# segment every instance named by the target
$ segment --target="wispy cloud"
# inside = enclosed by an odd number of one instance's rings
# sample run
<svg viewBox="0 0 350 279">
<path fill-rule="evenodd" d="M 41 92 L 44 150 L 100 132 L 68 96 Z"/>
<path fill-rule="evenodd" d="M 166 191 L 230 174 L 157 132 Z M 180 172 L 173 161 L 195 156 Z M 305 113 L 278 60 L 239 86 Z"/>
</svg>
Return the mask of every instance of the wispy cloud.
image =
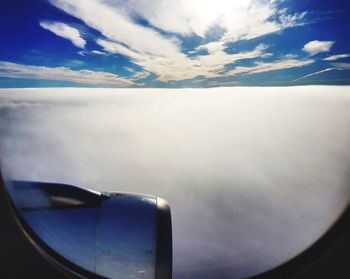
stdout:
<svg viewBox="0 0 350 279">
<path fill-rule="evenodd" d="M 315 55 L 319 53 L 325 52 L 329 52 L 331 48 L 334 44 L 336 42 L 332 41 L 325 41 L 313 40 L 315 41 L 310 41 L 310 42 L 304 45 L 303 50 L 309 54 L 311 55 Z"/>
<path fill-rule="evenodd" d="M 41 21 L 40 24 L 41 27 L 51 32 L 60 37 L 70 40 L 72 44 L 79 48 L 85 48 L 86 42 L 81 36 L 79 30 L 64 23 L 58 22 L 45 21 Z"/>
<path fill-rule="evenodd" d="M 129 86 L 134 84 L 132 81 L 114 74 L 105 72 L 101 72 L 86 70 L 80 70 L 76 71 L 69 68 L 63 67 L 57 67 L 53 68 L 41 66 L 24 65 L 2 61 L 0 61 L 0 77 L 13 78 L 47 80 L 53 80 L 71 82 L 82 84 L 97 85 Z"/>
<path fill-rule="evenodd" d="M 280 60 L 272 62 L 264 63 L 266 62 L 256 62 L 254 66 L 249 67 L 239 66 L 227 72 L 226 73 L 227 76 L 233 76 L 247 74 L 254 74 L 267 72 L 279 70 L 286 69 L 301 67 L 314 63 L 314 60 L 310 59 L 306 60 L 288 59 L 283 59 L 285 60 Z"/>
<path fill-rule="evenodd" d="M 91 53 L 98 55 L 105 55 L 105 53 L 97 50 L 92 50 Z"/>
<path fill-rule="evenodd" d="M 71 1 L 67 0 L 52 0 L 51 2 L 60 9 L 84 21 L 89 26 L 101 32 L 105 37 L 117 42 L 122 42 L 122 44 L 132 49 L 141 53 L 147 53 L 151 55 L 164 56 L 168 56 L 175 55 L 179 52 L 179 48 L 174 39 L 164 37 L 156 31 L 133 22 L 133 20 L 120 9 L 113 7 L 102 1 L 82 0 Z"/>
<path fill-rule="evenodd" d="M 294 82 L 299 81 L 303 79 L 305 79 L 309 77 L 321 74 L 327 72 L 335 70 L 337 70 L 337 68 L 326 68 L 326 69 L 312 73 L 305 75 L 295 80 L 294 81 Z"/>
<path fill-rule="evenodd" d="M 158 75 L 158 79 L 163 82 L 190 79 L 200 76 L 210 78 L 221 77 L 226 65 L 245 59 L 252 59 L 266 55 L 265 51 L 268 46 L 261 44 L 251 51 L 229 54 L 224 51 L 224 47 L 221 43 L 215 50 L 211 50 L 209 55 L 199 55 L 192 58 L 189 58 L 183 54 L 179 54 L 173 57 L 161 57 L 153 55 L 146 55 L 131 49 L 130 49 L 119 43 L 103 40 L 98 40 L 97 43 L 104 48 L 105 51 L 109 52 L 122 54 L 127 56 L 135 63 L 142 67 L 147 71 Z"/>
<path fill-rule="evenodd" d="M 97 50 L 80 50 L 82 51 L 78 51 L 77 53 L 82 56 L 89 55 L 107 55 L 107 53 Z"/>
<path fill-rule="evenodd" d="M 333 67 L 328 68 L 312 73 L 306 75 L 299 78 L 295 80 L 294 81 L 294 82 L 299 81 L 306 78 L 317 75 L 327 72 L 337 70 L 350 70 L 350 63 L 333 63 L 332 65 Z M 335 59 L 330 59 L 333 60 L 337 60 Z"/>
<path fill-rule="evenodd" d="M 244 40 L 242 39 L 248 40 L 256 38 L 292 27 L 303 25 L 306 23 L 304 19 L 308 12 L 304 12 L 295 14 L 289 14 L 287 9 L 278 9 L 277 5 L 279 1 L 269 0 L 271 1 L 241 1 L 244 2 L 249 2 L 249 3 L 244 12 L 242 12 L 233 16 L 228 13 L 226 23 L 224 25 L 228 30 L 222 40 L 226 42 Z M 230 2 L 236 2 L 235 0 Z"/>
<path fill-rule="evenodd" d="M 338 54 L 336 55 L 332 55 L 325 58 L 322 60 L 329 61 L 333 61 L 341 59 L 350 57 L 350 54 Z"/>
<path fill-rule="evenodd" d="M 228 0 L 208 1 L 190 0 L 186 1 L 174 0 L 134 1 L 106 1 L 78 0 L 74 1 L 64 0 L 50 0 L 53 5 L 71 15 L 78 18 L 90 27 L 99 31 L 104 36 L 96 39 L 96 43 L 102 47 L 105 52 L 126 56 L 134 63 L 141 67 L 145 72 L 152 73 L 162 82 L 192 79 L 196 77 L 203 77 L 210 78 L 224 76 L 225 66 L 243 59 L 250 59 L 270 55 L 265 52 L 266 46 L 260 45 L 251 51 L 229 54 L 226 49 L 228 43 L 244 39 L 251 39 L 287 28 L 302 24 L 306 13 L 296 14 L 289 14 L 287 9 L 281 10 L 277 8 L 277 1 L 273 0 L 266 1 L 260 0 L 234 1 Z M 223 35 L 216 40 L 193 49 L 193 55 L 189 56 L 182 48 L 182 41 L 179 36 L 175 37 L 175 33 L 185 36 L 195 35 L 205 37 L 209 29 L 216 25 L 225 31 Z M 135 16 L 143 18 L 156 28 L 142 25 L 134 21 Z M 206 49 L 209 54 L 194 55 L 201 49 Z M 168 32 L 167 36 L 157 30 Z"/>
</svg>

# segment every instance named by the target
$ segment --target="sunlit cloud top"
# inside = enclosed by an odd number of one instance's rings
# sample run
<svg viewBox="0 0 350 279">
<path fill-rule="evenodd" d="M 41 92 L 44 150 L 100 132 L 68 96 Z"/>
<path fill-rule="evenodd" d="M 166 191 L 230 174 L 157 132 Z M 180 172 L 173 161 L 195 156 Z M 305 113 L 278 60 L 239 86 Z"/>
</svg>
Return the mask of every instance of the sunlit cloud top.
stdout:
<svg viewBox="0 0 350 279">
<path fill-rule="evenodd" d="M 239 1 L 223 0 L 208 1 L 194 0 L 77 0 L 73 1 L 65 0 L 31 1 L 18 0 L 5 2 L 0 12 L 0 18 L 7 24 L 0 31 L 0 80 L 3 87 L 67 86 L 196 87 L 218 86 L 227 84 L 244 85 L 282 85 L 315 84 L 350 84 L 350 75 L 349 40 L 346 35 L 350 27 L 349 6 L 345 1 L 334 2 L 322 0 L 301 1 L 283 0 L 243 0 Z M 324 70 L 335 67 L 330 64 L 335 61 L 344 64 L 335 71 Z"/>
</svg>

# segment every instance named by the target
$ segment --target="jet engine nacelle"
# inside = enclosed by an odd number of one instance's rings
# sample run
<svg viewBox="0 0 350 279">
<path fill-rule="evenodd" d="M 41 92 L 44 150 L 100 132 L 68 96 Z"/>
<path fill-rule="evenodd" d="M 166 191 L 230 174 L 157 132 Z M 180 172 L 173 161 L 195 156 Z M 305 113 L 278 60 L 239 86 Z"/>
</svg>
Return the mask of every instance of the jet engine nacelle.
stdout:
<svg viewBox="0 0 350 279">
<path fill-rule="evenodd" d="M 21 181 L 8 181 L 8 188 L 17 218 L 23 229 L 37 249 L 50 261 L 73 276 L 84 278 L 141 278 L 146 279 L 163 278 L 171 278 L 172 266 L 172 234 L 170 208 L 167 202 L 163 199 L 149 195 L 139 194 L 106 192 L 102 193 L 64 184 Z"/>
</svg>

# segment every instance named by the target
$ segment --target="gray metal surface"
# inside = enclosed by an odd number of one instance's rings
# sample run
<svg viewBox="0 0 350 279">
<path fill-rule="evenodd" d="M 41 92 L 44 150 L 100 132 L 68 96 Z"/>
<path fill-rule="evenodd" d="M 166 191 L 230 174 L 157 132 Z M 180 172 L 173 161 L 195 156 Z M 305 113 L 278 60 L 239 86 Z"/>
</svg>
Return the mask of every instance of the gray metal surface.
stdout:
<svg viewBox="0 0 350 279">
<path fill-rule="evenodd" d="M 156 199 L 151 197 L 117 195 L 103 202 L 101 209 L 98 227 L 96 250 L 97 254 L 96 265 L 96 273 L 109 278 L 138 278 L 155 279 L 156 248 L 157 232 L 156 234 L 157 223 Z"/>
</svg>

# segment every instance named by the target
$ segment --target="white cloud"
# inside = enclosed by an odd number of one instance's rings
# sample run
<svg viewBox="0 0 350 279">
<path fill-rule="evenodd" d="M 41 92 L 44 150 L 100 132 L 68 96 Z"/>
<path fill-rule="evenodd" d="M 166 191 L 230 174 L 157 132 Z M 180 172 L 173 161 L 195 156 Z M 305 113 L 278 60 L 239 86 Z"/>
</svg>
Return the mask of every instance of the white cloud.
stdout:
<svg viewBox="0 0 350 279">
<path fill-rule="evenodd" d="M 123 9 L 127 11 L 127 13 L 132 15 L 135 14 L 142 17 L 146 19 L 153 25 L 167 32 L 177 33 L 185 35 L 189 35 L 193 32 L 190 24 L 191 24 L 189 16 L 182 4 L 182 1 L 176 0 L 155 0 L 149 1 L 127 0 L 117 0 L 112 3 L 115 7 L 123 7 Z"/>
<path fill-rule="evenodd" d="M 74 45 L 79 48 L 85 48 L 86 42 L 81 36 L 79 30 L 68 25 L 64 23 L 56 22 L 45 21 L 41 21 L 40 24 L 41 27 L 51 32 L 60 37 L 70 40 L 73 44 Z"/>
<path fill-rule="evenodd" d="M 105 55 L 105 53 L 97 50 L 92 50 L 91 53 L 98 55 Z"/>
<path fill-rule="evenodd" d="M 177 55 L 179 52 L 179 48 L 174 39 L 164 37 L 157 32 L 149 28 L 134 23 L 131 18 L 126 15 L 119 9 L 101 1 L 85 0 L 77 0 L 73 1 L 65 0 L 52 0 L 51 2 L 58 8 L 82 20 L 91 27 L 101 32 L 103 35 L 111 40 L 121 43 L 127 47 L 142 53 L 160 56 L 168 56 Z"/>
<path fill-rule="evenodd" d="M 0 77 L 12 78 L 48 80 L 54 80 L 78 83 L 83 84 L 100 85 L 104 85 L 127 86 L 133 85 L 133 82 L 125 78 L 123 78 L 111 73 L 86 70 L 80 70 L 76 71 L 69 68 L 63 67 L 58 67 L 52 68 L 43 66 L 39 66 L 25 65 L 13 63 L 2 61 L 0 61 Z"/>
<path fill-rule="evenodd" d="M 115 7 L 121 7 L 129 13 L 143 17 L 155 26 L 165 31 L 170 32 L 179 33 L 183 35 L 188 35 L 195 34 L 204 38 L 210 28 L 215 25 L 225 29 L 228 37 L 239 39 L 241 37 L 253 37 L 293 26 L 299 24 L 306 14 L 288 14 L 287 9 L 277 10 L 277 1 L 269 0 L 242 0 L 238 1 L 226 0 L 207 1 L 199 0 L 154 0 L 150 1 L 124 0 L 117 0 L 113 2 Z M 275 20 L 270 20 L 273 15 L 277 16 Z"/>
<path fill-rule="evenodd" d="M 341 59 L 350 57 L 350 54 L 339 54 L 337 55 L 332 55 L 325 58 L 322 60 L 329 61 L 333 61 Z"/>
<path fill-rule="evenodd" d="M 254 74 L 267 72 L 279 70 L 286 69 L 301 67 L 314 63 L 314 60 L 308 59 L 308 60 L 286 59 L 284 60 L 280 60 L 273 62 L 266 63 L 262 62 L 256 62 L 254 66 L 249 67 L 239 66 L 227 72 L 226 73 L 227 76 L 233 76 L 245 74 Z"/>
<path fill-rule="evenodd" d="M 307 13 L 306 12 L 295 14 L 289 14 L 287 9 L 279 10 L 277 7 L 277 1 L 270 0 L 272 1 L 249 1 L 249 4 L 243 12 L 233 13 L 234 16 L 228 15 L 224 25 L 227 31 L 222 40 L 226 42 L 243 40 L 244 39 L 249 40 L 289 28 L 305 24 L 303 20 Z M 274 17 L 274 20 L 270 19 Z"/>
<path fill-rule="evenodd" d="M 295 80 L 294 81 L 294 82 L 299 81 L 306 78 L 317 75 L 321 74 L 325 72 L 333 71 L 334 70 L 338 70 L 335 68 L 326 68 L 326 69 L 312 73 L 306 75 L 299 78 Z"/>
<path fill-rule="evenodd" d="M 89 0 L 51 0 L 52 4 L 69 14 L 78 18 L 90 27 L 99 31 L 105 37 L 96 39 L 96 43 L 102 47 L 105 52 L 124 55 L 147 72 L 155 74 L 159 80 L 164 82 L 190 79 L 200 76 L 209 78 L 222 76 L 226 65 L 231 64 L 239 60 L 268 56 L 265 52 L 266 46 L 260 45 L 255 50 L 232 54 L 227 53 L 225 49 L 227 43 L 245 39 L 251 39 L 300 24 L 306 13 L 290 15 L 287 10 L 278 10 L 276 0 L 246 0 L 242 1 L 220 0 L 212 1 L 190 0 L 164 0 L 142 1 L 131 0 L 121 1 L 101 0 L 97 1 Z M 133 20 L 135 15 L 143 17 L 156 27 L 164 31 L 187 35 L 196 35 L 204 37 L 210 28 L 217 26 L 224 30 L 224 35 L 214 42 L 200 46 L 196 50 L 207 49 L 209 54 L 205 55 L 189 56 L 181 50 L 181 41 L 173 36 L 167 36 L 153 28 L 141 25 Z"/>
<path fill-rule="evenodd" d="M 329 52 L 331 48 L 334 44 L 336 42 L 332 41 L 325 41 L 313 40 L 315 41 L 310 41 L 310 42 L 304 45 L 303 50 L 309 54 L 311 55 L 315 55 L 319 53 L 325 52 Z"/>
</svg>

